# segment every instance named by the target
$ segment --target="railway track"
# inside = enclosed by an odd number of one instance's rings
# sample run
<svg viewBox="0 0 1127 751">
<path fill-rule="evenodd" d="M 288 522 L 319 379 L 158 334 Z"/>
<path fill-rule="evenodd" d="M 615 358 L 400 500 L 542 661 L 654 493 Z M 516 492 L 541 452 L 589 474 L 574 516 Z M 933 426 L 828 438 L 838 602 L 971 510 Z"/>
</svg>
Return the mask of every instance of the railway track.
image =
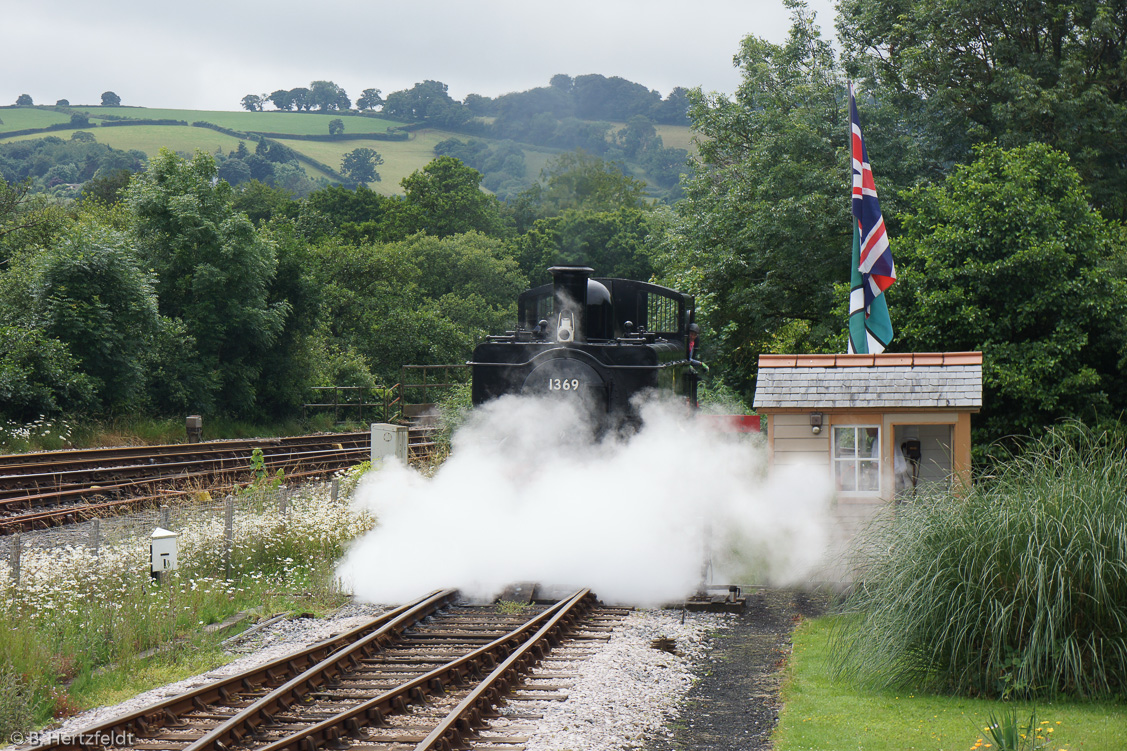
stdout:
<svg viewBox="0 0 1127 751">
<path fill-rule="evenodd" d="M 35 453 L 0 456 L 0 535 L 61 525 L 162 502 L 199 491 L 227 491 L 252 479 L 251 457 L 256 448 L 262 452 L 262 470 L 271 475 L 282 469 L 288 481 L 321 478 L 370 458 L 370 433 L 364 432 L 263 439 Z M 434 445 L 426 433 L 412 430 L 409 449 L 416 456 Z"/>
<path fill-rule="evenodd" d="M 503 720 L 496 710 L 500 704 L 565 698 L 570 675 L 555 671 L 551 666 L 588 654 L 592 640 L 605 640 L 626 611 L 601 607 L 587 589 L 550 604 L 533 605 L 515 614 L 495 607 L 460 604 L 456 589 L 437 592 L 384 614 L 348 632 L 279 659 L 75 733 L 40 739 L 38 751 L 117 748 L 141 751 L 316 751 L 320 749 L 375 751 L 486 749 L 520 751 L 530 728 L 510 724 L 539 718 L 532 712 L 511 713 Z"/>
</svg>

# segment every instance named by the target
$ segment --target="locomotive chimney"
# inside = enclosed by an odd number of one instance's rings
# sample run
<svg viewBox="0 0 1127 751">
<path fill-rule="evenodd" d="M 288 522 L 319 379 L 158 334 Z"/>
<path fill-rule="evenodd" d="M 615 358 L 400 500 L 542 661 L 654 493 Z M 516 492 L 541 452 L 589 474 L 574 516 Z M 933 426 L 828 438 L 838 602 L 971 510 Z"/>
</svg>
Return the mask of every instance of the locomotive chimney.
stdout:
<svg viewBox="0 0 1127 751">
<path fill-rule="evenodd" d="M 588 279 L 593 272 L 592 268 L 584 266 L 553 266 L 548 271 L 553 275 L 555 300 L 557 313 L 556 320 L 556 339 L 560 342 L 573 342 L 580 343 L 586 341 L 586 315 Z"/>
</svg>

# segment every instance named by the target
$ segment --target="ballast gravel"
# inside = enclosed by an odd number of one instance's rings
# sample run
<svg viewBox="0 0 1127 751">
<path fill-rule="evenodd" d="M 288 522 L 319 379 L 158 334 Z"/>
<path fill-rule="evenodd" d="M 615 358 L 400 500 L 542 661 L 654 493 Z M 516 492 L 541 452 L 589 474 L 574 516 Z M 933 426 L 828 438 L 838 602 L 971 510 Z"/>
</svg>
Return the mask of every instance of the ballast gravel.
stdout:
<svg viewBox="0 0 1127 751">
<path fill-rule="evenodd" d="M 743 615 L 684 612 L 680 610 L 637 610 L 628 612 L 606 641 L 588 641 L 554 650 L 532 678 L 565 684 L 566 701 L 508 701 L 500 710 L 502 718 L 492 721 L 491 733 L 504 733 L 506 727 L 521 728 L 527 751 L 559 751 L 715 748 L 715 722 L 729 723 L 718 708 L 734 701 L 741 712 L 757 700 L 742 687 L 729 696 L 702 695 L 702 690 L 727 694 L 732 689 L 716 683 L 715 675 L 726 671 L 767 677 L 768 685 L 777 683 L 777 667 L 771 663 L 787 648 L 794 610 L 789 594 L 786 608 L 768 608 L 762 598 Z M 379 606 L 351 604 L 325 618 L 284 620 L 230 643 L 230 651 L 244 655 L 209 672 L 148 691 L 116 706 L 95 709 L 74 717 L 48 733 L 72 733 L 231 674 L 256 666 L 352 628 L 385 610 Z M 724 649 L 764 629 L 771 632 L 767 664 L 732 664 Z M 762 695 L 755 727 L 762 733 L 758 743 L 731 748 L 764 748 L 777 708 L 777 698 L 768 692 Z M 700 716 L 701 707 L 714 703 L 711 723 Z M 764 624 L 764 609 L 774 610 Z M 743 734 L 743 744 L 752 739 Z"/>
<path fill-rule="evenodd" d="M 633 611 L 615 629 L 609 641 L 591 656 L 578 658 L 573 662 L 554 662 L 549 670 L 539 669 L 537 674 L 567 673 L 575 675 L 566 701 L 508 703 L 501 713 L 518 716 L 513 723 L 537 727 L 525 747 L 527 751 L 577 751 L 581 749 L 629 749 L 641 747 L 647 737 L 670 732 L 665 729 L 680 716 L 682 701 L 695 682 L 712 638 L 731 624 L 734 615 L 686 613 L 670 610 Z M 666 640 L 673 653 L 653 646 L 656 640 Z M 543 714 L 540 720 L 527 721 L 518 718 L 533 713 Z M 503 730 L 504 722 L 494 722 L 493 730 Z"/>
</svg>

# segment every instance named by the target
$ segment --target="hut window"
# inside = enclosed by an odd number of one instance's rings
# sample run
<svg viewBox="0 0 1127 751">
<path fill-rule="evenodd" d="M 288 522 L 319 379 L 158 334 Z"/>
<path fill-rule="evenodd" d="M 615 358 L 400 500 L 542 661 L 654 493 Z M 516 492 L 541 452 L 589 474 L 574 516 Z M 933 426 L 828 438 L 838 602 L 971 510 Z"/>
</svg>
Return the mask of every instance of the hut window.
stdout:
<svg viewBox="0 0 1127 751">
<path fill-rule="evenodd" d="M 878 493 L 880 489 L 880 473 L 881 451 L 880 428 L 876 426 L 833 426 L 833 464 L 835 484 L 839 492 Z"/>
</svg>

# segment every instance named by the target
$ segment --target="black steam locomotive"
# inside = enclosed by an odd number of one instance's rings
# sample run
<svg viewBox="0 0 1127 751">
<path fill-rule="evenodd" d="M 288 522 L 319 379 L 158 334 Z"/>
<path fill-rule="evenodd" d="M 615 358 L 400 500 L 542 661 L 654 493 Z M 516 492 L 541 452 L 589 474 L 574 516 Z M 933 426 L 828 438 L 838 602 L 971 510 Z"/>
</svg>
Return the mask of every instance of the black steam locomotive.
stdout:
<svg viewBox="0 0 1127 751">
<path fill-rule="evenodd" d="M 519 321 L 517 331 L 491 336 L 475 349 L 472 362 L 472 400 L 475 406 L 505 394 L 547 395 L 582 400 L 595 414 L 627 419 L 632 415 L 631 400 L 636 394 L 651 389 L 674 393 L 695 407 L 698 363 L 689 360 L 689 331 L 694 330 L 694 297 L 654 284 L 615 278 L 591 278 L 592 268 L 580 266 L 559 266 L 549 269 L 555 282 L 525 291 L 518 297 Z"/>
</svg>

